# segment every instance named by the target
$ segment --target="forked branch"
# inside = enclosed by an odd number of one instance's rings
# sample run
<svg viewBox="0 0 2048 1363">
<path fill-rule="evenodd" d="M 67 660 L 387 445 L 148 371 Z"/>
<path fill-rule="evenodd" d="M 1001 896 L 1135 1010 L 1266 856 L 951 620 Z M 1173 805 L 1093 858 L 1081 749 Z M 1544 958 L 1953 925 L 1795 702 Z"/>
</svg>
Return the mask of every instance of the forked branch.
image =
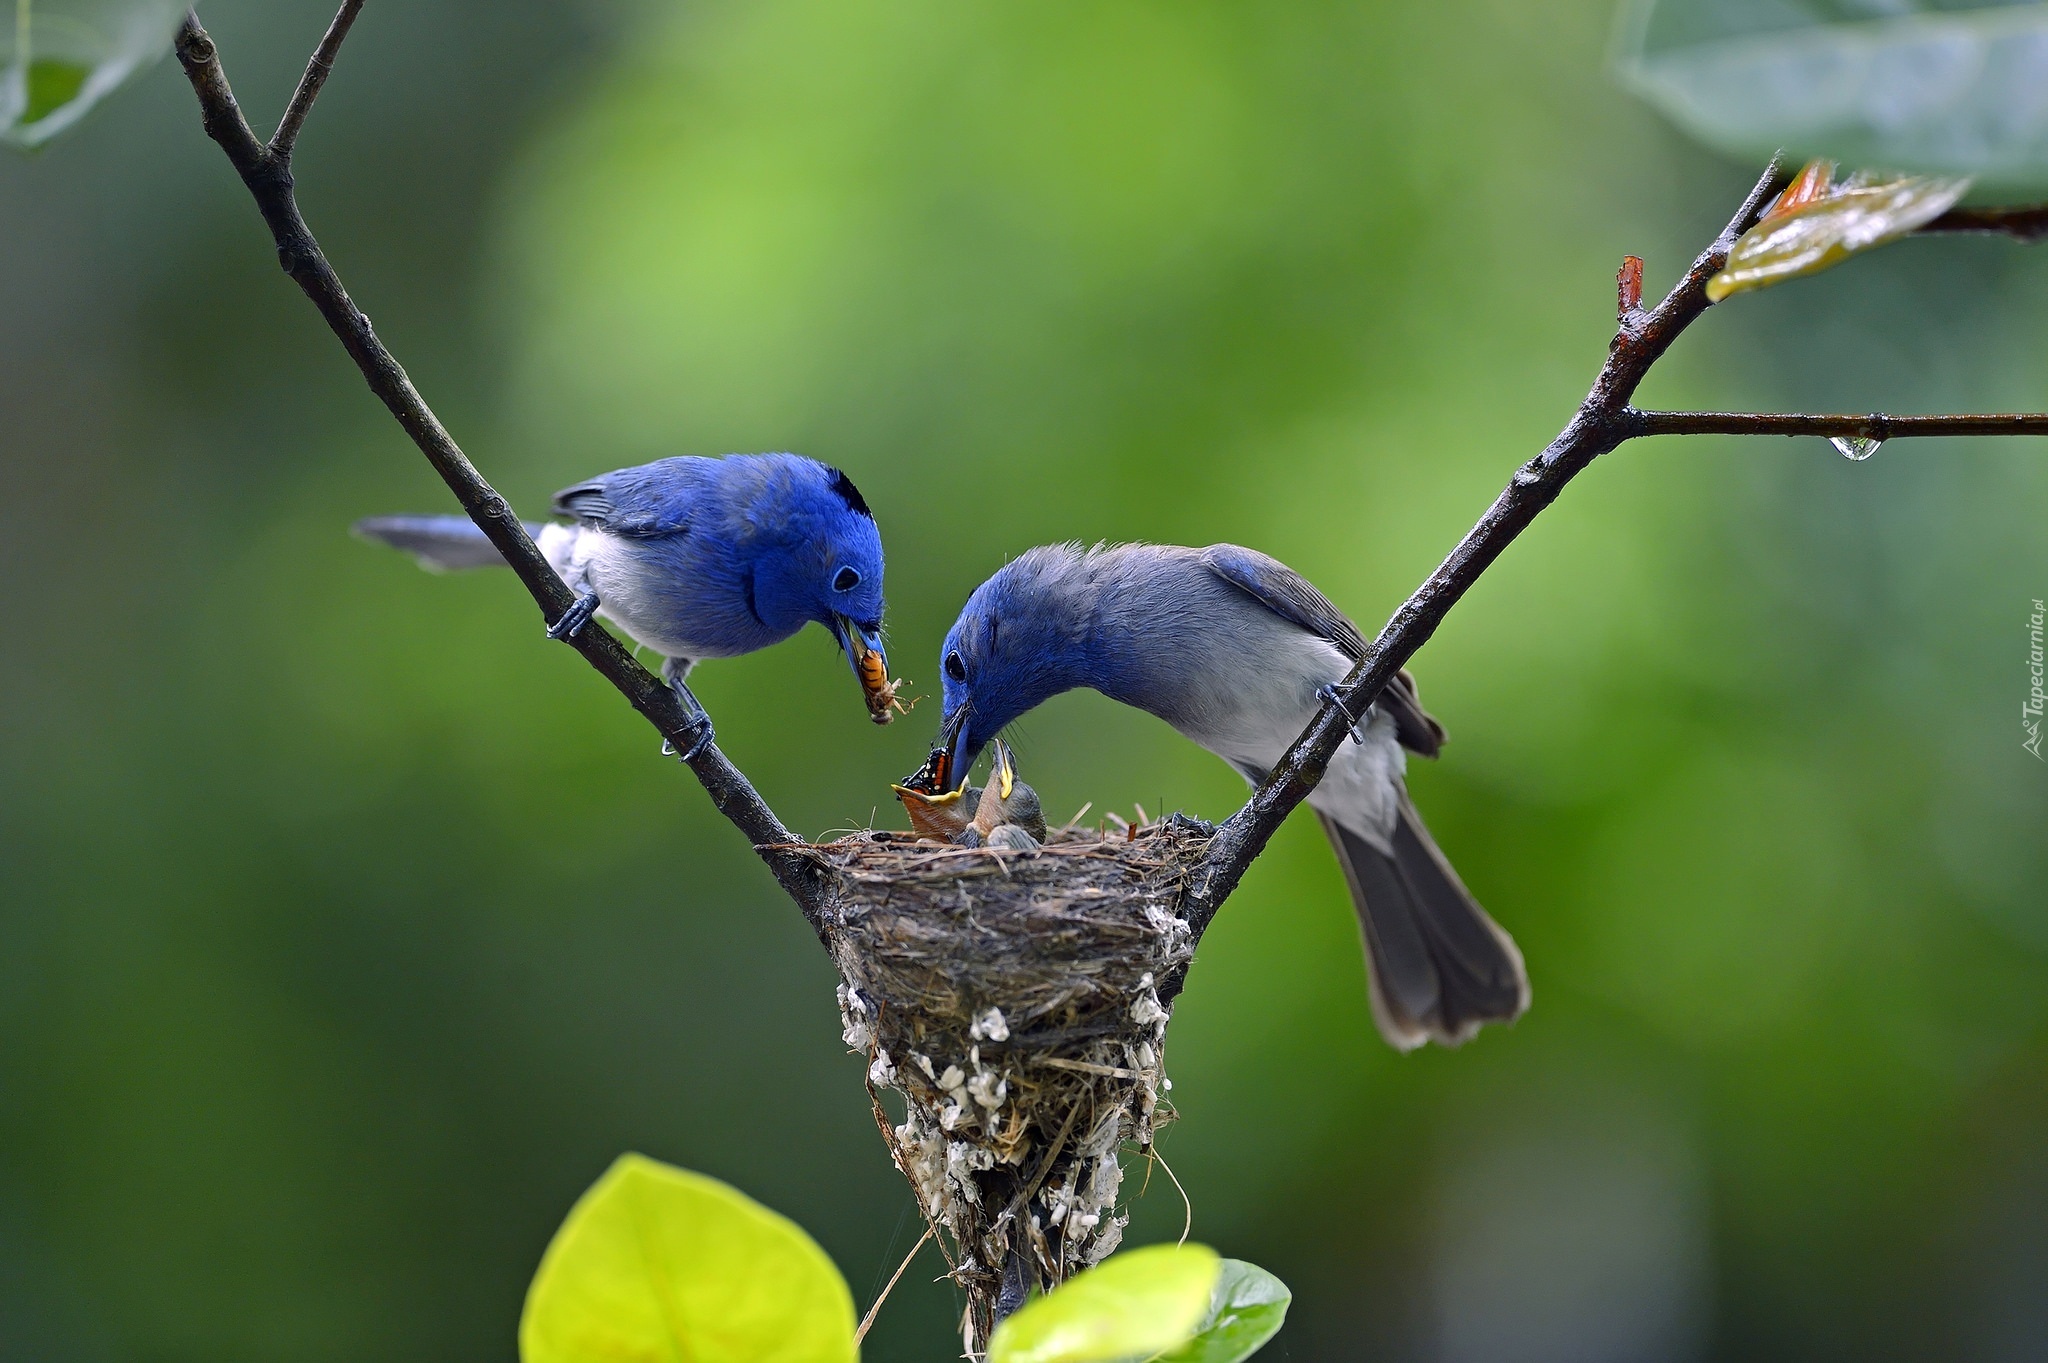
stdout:
<svg viewBox="0 0 2048 1363">
<path fill-rule="evenodd" d="M 1362 714 L 1502 551 L 1595 459 L 1627 440 L 1646 436 L 1708 433 L 1858 437 L 1876 441 L 1919 436 L 2048 435 L 2048 414 L 1897 416 L 1637 411 L 1629 402 L 1635 390 L 1676 338 L 1710 306 L 1706 284 L 1724 265 L 1737 239 L 1762 216 L 1782 178 L 1775 158 L 1726 227 L 1655 309 L 1641 309 L 1642 262 L 1629 256 L 1617 276 L 1618 329 L 1591 391 L 1560 435 L 1517 473 L 1489 510 L 1421 587 L 1397 610 L 1359 662 L 1247 804 L 1217 831 L 1187 901 L 1188 916 L 1198 938 L 1289 813 L 1311 793 L 1349 731 L 1348 714 Z M 2026 242 L 2048 236 L 2048 205 L 2021 208 L 1953 210 L 1921 231 L 2001 233 Z"/>
<path fill-rule="evenodd" d="M 269 150 L 275 156 L 289 160 L 299 132 L 314 102 L 331 72 L 335 58 L 365 0 L 345 0 L 316 49 L 269 143 Z"/>
<path fill-rule="evenodd" d="M 1619 327 L 1591 391 L 1560 435 L 1519 471 L 1477 524 L 1381 631 L 1361 660 L 1245 806 L 1216 832 L 1185 904 L 1198 938 L 1291 810 L 1310 794 L 1350 728 L 1344 713 L 1361 714 L 1505 549 L 1596 458 L 1632 438 L 1705 433 L 1839 436 L 1881 441 L 1911 436 L 2048 435 L 2048 414 L 1924 416 L 1654 412 L 1629 405 L 1638 385 L 1681 333 L 1709 307 L 1705 288 L 1742 232 L 1759 218 L 1781 178 L 1775 159 L 1726 227 L 1659 304 L 1641 308 L 1641 261 L 1630 256 L 1617 279 Z M 313 302 L 380 398 L 518 576 L 551 623 L 575 601 L 503 498 L 484 480 L 433 414 L 347 293 L 298 211 L 290 167 L 291 151 L 364 0 L 345 0 L 313 56 L 270 143 L 258 139 L 238 107 L 212 41 L 191 13 L 176 38 L 176 53 L 200 101 L 206 133 L 222 147 L 272 231 L 281 265 Z M 706 744 L 688 763 L 720 812 L 743 833 L 823 938 L 831 898 L 813 859 L 716 745 Z M 686 750 L 697 733 L 693 717 L 672 691 L 608 632 L 591 625 L 568 640 L 668 741 Z M 2029 242 L 2048 237 L 2048 204 L 2027 207 L 1954 209 L 1919 231 L 1995 233 Z"/>
</svg>

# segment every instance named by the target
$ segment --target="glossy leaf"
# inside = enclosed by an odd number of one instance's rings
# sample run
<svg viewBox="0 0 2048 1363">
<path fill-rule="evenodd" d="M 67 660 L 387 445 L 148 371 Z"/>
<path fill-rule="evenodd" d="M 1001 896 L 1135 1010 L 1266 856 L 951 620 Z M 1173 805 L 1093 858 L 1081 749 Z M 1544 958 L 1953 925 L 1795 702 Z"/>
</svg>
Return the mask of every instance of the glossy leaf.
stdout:
<svg viewBox="0 0 2048 1363">
<path fill-rule="evenodd" d="M 1833 178 L 1837 168 L 1836 162 L 1819 158 L 1808 163 L 1787 187 L 1767 206 L 1760 219 L 1781 215 L 1825 198 L 1833 187 Z"/>
<path fill-rule="evenodd" d="M 2048 5 L 1946 0 L 1631 0 L 1624 13 L 1615 66 L 1622 81 L 1700 141 L 1748 159 L 1759 159 L 1778 149 L 1930 174 L 1970 175 L 2003 185 L 2048 184 Z"/>
<path fill-rule="evenodd" d="M 186 7 L 175 0 L 0 0 L 0 141 L 33 148 L 71 126 L 104 97 L 167 52 Z"/>
<path fill-rule="evenodd" d="M 1830 187 L 1822 174 L 1820 195 L 1786 209 L 1777 204 L 1735 244 L 1726 267 L 1707 284 L 1707 296 L 1715 302 L 1733 293 L 1765 287 L 1831 267 L 1855 253 L 1893 241 L 1947 211 L 1969 187 L 1969 180 L 1920 177 L 1871 178 L 1858 175 Z M 1809 187 L 1812 167 L 1786 194 Z"/>
<path fill-rule="evenodd" d="M 621 1157 L 575 1205 L 547 1249 L 528 1293 L 518 1335 L 522 1363 L 851 1363 L 857 1356 L 852 1295 L 831 1261 L 800 1227 L 717 1180 L 631 1154 Z"/>
<path fill-rule="evenodd" d="M 1158 1363 L 1235 1363 L 1256 1353 L 1282 1328 L 1291 1299 L 1291 1292 L 1277 1277 L 1248 1262 L 1224 1258 L 1207 1313 L 1188 1342 L 1161 1357 Z"/>
<path fill-rule="evenodd" d="M 1152 1359 L 1187 1342 L 1207 1315 L 1223 1263 L 1211 1248 L 1193 1245 L 1154 1246 L 1115 1255 L 1024 1307 L 998 1327 L 991 1340 L 986 1363 L 1119 1363 L 1123 1360 Z"/>
</svg>

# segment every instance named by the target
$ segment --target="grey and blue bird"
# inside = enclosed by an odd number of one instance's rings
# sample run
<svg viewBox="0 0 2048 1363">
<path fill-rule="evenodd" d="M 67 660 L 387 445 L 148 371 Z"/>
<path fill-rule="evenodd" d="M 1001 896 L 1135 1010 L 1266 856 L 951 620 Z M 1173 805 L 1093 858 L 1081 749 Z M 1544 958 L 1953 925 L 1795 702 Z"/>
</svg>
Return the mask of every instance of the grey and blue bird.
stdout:
<svg viewBox="0 0 2048 1363">
<path fill-rule="evenodd" d="M 1197 548 L 1135 544 L 1087 549 L 1070 543 L 1032 549 L 1003 567 L 973 592 L 945 640 L 942 658 L 944 710 L 935 775 L 952 785 L 1004 728 L 1055 694 L 1084 687 L 1157 716 L 1257 784 L 1267 776 L 1368 645 L 1356 626 L 1305 578 L 1266 554 L 1228 544 Z M 1365 939 L 1373 1016 L 1387 1042 L 1404 1051 L 1430 1041 L 1459 1045 L 1486 1023 L 1515 1019 L 1530 1001 L 1527 977 L 1518 947 L 1473 898 L 1427 830 L 1405 788 L 1406 754 L 1437 755 L 1445 732 L 1421 707 L 1412 678 L 1403 671 L 1364 715 L 1309 797 L 1344 871 Z"/>
<path fill-rule="evenodd" d="M 662 674 L 700 718 L 700 746 L 711 730 L 683 680 L 697 661 L 741 655 L 779 643 L 814 621 L 831 632 L 862 685 L 871 719 L 889 723 L 893 698 L 881 634 L 884 610 L 884 553 L 871 508 L 844 471 L 792 453 L 710 456 L 671 457 L 593 477 L 556 493 L 552 508 L 565 521 L 526 527 L 578 601 L 548 632 L 554 637 L 572 636 L 596 613 L 663 659 Z M 358 522 L 356 532 L 410 552 L 429 569 L 448 570 L 504 564 L 496 549 L 466 517 L 381 516 Z"/>
</svg>

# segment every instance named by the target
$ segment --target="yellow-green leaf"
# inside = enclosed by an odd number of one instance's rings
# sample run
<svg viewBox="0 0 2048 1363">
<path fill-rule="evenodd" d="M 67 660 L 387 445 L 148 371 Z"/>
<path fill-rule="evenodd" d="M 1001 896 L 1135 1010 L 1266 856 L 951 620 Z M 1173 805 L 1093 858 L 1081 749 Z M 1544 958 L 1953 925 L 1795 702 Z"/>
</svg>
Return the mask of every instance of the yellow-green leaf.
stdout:
<svg viewBox="0 0 2048 1363">
<path fill-rule="evenodd" d="M 1259 1351 L 1283 1326 L 1292 1293 L 1275 1275 L 1242 1260 L 1224 1259 L 1207 1311 L 1190 1339 L 1159 1358 L 1158 1363 L 1237 1363 Z"/>
<path fill-rule="evenodd" d="M 1852 255 L 1898 239 L 1948 210 L 1970 186 L 1967 179 L 1922 177 L 1871 178 L 1857 175 L 1832 188 L 1825 195 L 1785 212 L 1768 215 L 1738 240 L 1724 269 L 1708 282 L 1707 297 L 1716 302 L 1734 293 L 1761 288 L 1829 268 Z"/>
<path fill-rule="evenodd" d="M 74 123 L 103 98 L 145 66 L 166 54 L 186 7 L 181 0 L 0 0 L 0 140 L 22 147 L 38 146 Z"/>
<path fill-rule="evenodd" d="M 621 1157 L 575 1205 L 547 1249 L 528 1293 L 518 1335 L 522 1363 L 851 1363 L 857 1356 L 852 1295 L 830 1259 L 799 1226 L 717 1180 L 630 1154 Z"/>
<path fill-rule="evenodd" d="M 1205 1318 L 1222 1268 L 1219 1256 L 1205 1245 L 1153 1246 L 1116 1255 L 1023 1308 L 997 1328 L 989 1344 L 988 1363 L 1114 1363 L 1118 1360 L 1153 1358 L 1188 1341 Z"/>
</svg>

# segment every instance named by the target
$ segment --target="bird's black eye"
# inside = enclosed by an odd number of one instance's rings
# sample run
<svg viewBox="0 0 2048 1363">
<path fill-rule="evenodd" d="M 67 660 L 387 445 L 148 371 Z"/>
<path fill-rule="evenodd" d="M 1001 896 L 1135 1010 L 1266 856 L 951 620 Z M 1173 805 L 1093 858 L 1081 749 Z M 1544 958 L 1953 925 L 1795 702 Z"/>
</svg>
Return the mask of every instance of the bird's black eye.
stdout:
<svg viewBox="0 0 2048 1363">
<path fill-rule="evenodd" d="M 835 577 L 833 584 L 835 590 L 841 592 L 848 592 L 857 587 L 861 581 L 861 575 L 857 570 L 849 566 L 841 568 Z"/>
<path fill-rule="evenodd" d="M 964 682 L 966 678 L 966 670 L 964 662 L 958 651 L 948 652 L 944 662 L 944 668 L 948 677 L 957 682 Z"/>
</svg>

